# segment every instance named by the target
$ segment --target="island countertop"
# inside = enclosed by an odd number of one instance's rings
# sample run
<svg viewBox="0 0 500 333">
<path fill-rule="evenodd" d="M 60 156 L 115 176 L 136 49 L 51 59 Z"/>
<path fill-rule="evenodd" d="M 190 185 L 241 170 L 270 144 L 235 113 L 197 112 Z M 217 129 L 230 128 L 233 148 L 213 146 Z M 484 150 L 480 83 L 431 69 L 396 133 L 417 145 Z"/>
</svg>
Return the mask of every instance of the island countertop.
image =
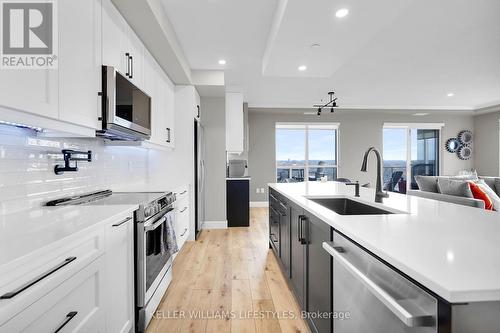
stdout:
<svg viewBox="0 0 500 333">
<path fill-rule="evenodd" d="M 354 188 L 338 182 L 308 182 L 310 183 L 268 184 L 275 190 L 365 248 L 438 295 L 450 303 L 490 301 L 500 301 L 500 213 L 412 196 L 393 193 L 381 204 L 374 202 L 374 189 L 361 188 L 360 198 L 354 198 Z M 314 202 L 308 198 L 336 197 L 344 197 L 387 210 L 396 214 L 382 215 L 340 215 Z"/>
</svg>

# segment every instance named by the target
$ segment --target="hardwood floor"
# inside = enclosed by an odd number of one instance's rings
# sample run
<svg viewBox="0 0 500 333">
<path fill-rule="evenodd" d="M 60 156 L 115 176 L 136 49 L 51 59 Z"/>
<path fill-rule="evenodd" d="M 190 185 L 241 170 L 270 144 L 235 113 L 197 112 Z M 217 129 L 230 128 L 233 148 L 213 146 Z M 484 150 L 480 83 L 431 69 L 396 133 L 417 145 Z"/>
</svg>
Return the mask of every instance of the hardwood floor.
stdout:
<svg viewBox="0 0 500 333">
<path fill-rule="evenodd" d="M 187 242 L 175 260 L 173 268 L 173 280 L 161 302 L 156 314 L 145 333 L 174 332 L 213 332 L 254 333 L 267 332 L 271 333 L 310 332 L 305 321 L 300 318 L 300 309 L 280 269 L 273 253 L 268 246 L 268 215 L 267 208 L 251 208 L 249 228 L 232 228 L 221 230 L 204 230 L 197 242 Z"/>
</svg>

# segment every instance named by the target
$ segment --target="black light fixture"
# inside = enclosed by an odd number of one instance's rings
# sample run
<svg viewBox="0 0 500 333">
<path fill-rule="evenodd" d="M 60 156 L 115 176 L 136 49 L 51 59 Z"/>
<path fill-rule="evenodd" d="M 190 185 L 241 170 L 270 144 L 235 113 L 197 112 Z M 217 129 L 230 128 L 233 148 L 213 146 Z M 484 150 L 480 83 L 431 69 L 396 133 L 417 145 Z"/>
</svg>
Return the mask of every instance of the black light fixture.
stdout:
<svg viewBox="0 0 500 333">
<path fill-rule="evenodd" d="M 317 116 L 321 116 L 321 114 L 322 108 L 329 107 L 330 107 L 330 112 L 333 113 L 335 112 L 334 108 L 338 107 L 337 104 L 337 99 L 339 98 L 334 98 L 334 96 L 335 92 L 331 91 L 333 92 L 328 92 L 329 97 L 330 101 L 323 105 L 313 105 L 313 107 L 318 108 Z"/>
</svg>

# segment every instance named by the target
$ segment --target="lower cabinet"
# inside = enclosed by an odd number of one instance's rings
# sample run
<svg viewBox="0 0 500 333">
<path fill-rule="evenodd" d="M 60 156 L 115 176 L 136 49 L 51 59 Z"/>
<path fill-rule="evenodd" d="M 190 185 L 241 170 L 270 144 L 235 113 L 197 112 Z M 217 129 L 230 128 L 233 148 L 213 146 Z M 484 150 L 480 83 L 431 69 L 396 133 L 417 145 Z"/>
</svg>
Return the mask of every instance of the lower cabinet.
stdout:
<svg viewBox="0 0 500 333">
<path fill-rule="evenodd" d="M 43 296 L 0 327 L 0 332 L 24 332 L 28 333 L 51 332 L 88 332 L 103 333 L 108 332 L 105 327 L 104 294 L 103 296 L 104 286 L 103 280 L 104 270 L 102 257 L 96 260 Z"/>
<path fill-rule="evenodd" d="M 134 222 L 132 213 L 122 213 L 111 220 L 70 236 L 56 244 L 52 244 L 9 264 L 0 265 L 0 288 L 3 294 L 0 309 L 0 332 L 29 332 L 119 333 L 132 332 L 134 328 Z"/>
<path fill-rule="evenodd" d="M 332 274 L 332 258 L 322 247 L 323 242 L 331 242 L 333 235 L 333 230 L 329 225 L 270 189 L 270 232 L 280 230 L 279 246 L 280 250 L 276 255 L 279 259 L 284 273 L 289 279 L 290 285 L 302 310 L 310 313 L 308 323 L 312 332 L 323 333 L 332 332 L 332 320 L 328 318 L 333 309 Z M 279 229 L 273 227 L 276 223 L 276 214 L 279 214 Z M 272 235 L 269 243 L 272 243 Z"/>
<path fill-rule="evenodd" d="M 307 219 L 306 237 L 307 245 L 307 311 L 311 313 L 328 314 L 332 311 L 332 261 L 331 257 L 322 247 L 322 242 L 328 242 L 332 240 L 332 228 L 327 224 L 316 217 L 308 214 Z M 321 318 L 324 316 L 311 316 L 310 321 L 316 332 L 332 332 L 332 320 L 328 318 Z"/>
<path fill-rule="evenodd" d="M 300 207 L 292 204 L 290 211 L 290 226 L 291 232 L 290 236 L 291 254 L 291 265 L 290 276 L 291 284 L 298 302 L 302 309 L 306 309 L 306 262 L 307 248 L 302 236 L 304 218 L 303 211 Z"/>
<path fill-rule="evenodd" d="M 106 310 L 106 332 L 121 333 L 129 332 L 133 326 L 134 310 L 134 246 L 133 242 L 134 236 L 134 221 L 131 215 L 125 216 L 107 225 L 105 232 L 105 250 L 106 286 L 105 290 Z"/>
</svg>

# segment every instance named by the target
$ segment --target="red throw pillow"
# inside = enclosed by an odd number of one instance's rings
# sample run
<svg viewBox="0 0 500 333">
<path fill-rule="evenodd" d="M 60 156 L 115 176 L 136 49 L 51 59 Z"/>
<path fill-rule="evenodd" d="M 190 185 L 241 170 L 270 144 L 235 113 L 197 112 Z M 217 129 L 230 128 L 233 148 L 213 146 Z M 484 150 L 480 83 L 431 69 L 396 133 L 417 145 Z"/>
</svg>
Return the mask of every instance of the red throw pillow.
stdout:
<svg viewBox="0 0 500 333">
<path fill-rule="evenodd" d="M 485 203 L 485 209 L 488 210 L 493 210 L 493 203 L 490 197 L 487 195 L 485 191 L 481 189 L 478 185 L 473 182 L 469 182 L 470 188 L 474 198 L 476 199 L 483 200 Z"/>
</svg>

